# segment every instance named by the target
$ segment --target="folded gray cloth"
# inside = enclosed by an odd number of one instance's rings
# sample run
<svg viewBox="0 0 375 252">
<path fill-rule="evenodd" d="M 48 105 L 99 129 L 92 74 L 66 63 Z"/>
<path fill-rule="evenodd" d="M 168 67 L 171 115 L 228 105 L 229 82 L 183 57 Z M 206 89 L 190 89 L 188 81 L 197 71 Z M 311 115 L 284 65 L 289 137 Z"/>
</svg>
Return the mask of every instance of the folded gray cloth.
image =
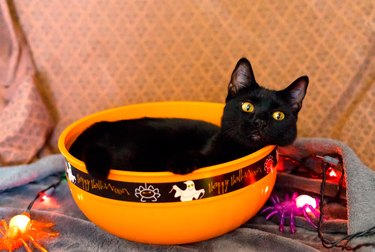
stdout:
<svg viewBox="0 0 375 252">
<path fill-rule="evenodd" d="M 64 171 L 65 167 L 65 164 L 63 156 L 59 154 L 54 154 L 41 159 L 31 164 L 26 165 L 8 166 L 0 167 L 0 191 L 27 184 L 34 181 L 44 178 L 50 175 L 55 173 Z"/>
</svg>

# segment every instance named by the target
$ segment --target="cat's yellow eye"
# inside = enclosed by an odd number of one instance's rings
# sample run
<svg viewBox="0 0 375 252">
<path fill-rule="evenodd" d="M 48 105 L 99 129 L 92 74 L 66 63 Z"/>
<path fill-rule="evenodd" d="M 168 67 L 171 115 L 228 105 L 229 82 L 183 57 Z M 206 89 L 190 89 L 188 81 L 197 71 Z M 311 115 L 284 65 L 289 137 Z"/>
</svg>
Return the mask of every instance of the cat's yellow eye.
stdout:
<svg viewBox="0 0 375 252">
<path fill-rule="evenodd" d="M 285 114 L 284 113 L 280 111 L 277 111 L 272 114 L 274 115 L 272 115 L 275 120 L 280 121 L 284 119 L 285 118 Z"/>
<path fill-rule="evenodd" d="M 254 111 L 254 107 L 253 104 L 252 104 L 249 102 L 243 102 L 242 105 L 242 109 L 244 112 L 248 112 L 250 113 Z"/>
</svg>

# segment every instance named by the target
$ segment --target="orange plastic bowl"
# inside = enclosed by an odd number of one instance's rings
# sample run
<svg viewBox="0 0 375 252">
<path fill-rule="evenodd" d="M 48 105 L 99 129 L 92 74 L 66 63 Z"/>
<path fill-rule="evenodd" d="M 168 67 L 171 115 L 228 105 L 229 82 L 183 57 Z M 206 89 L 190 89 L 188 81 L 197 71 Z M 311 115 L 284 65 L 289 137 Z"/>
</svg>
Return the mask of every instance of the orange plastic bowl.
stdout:
<svg viewBox="0 0 375 252">
<path fill-rule="evenodd" d="M 133 105 L 108 110 L 88 116 L 67 127 L 60 136 L 58 145 L 61 152 L 67 160 L 66 172 L 71 193 L 76 203 L 81 210 L 93 223 L 112 234 L 130 240 L 144 243 L 161 244 L 181 244 L 201 241 L 224 234 L 238 227 L 256 214 L 265 203 L 274 187 L 276 176 L 277 155 L 275 146 L 267 146 L 256 152 L 242 158 L 216 165 L 199 169 L 190 174 L 184 175 L 177 175 L 170 172 L 158 172 L 152 173 L 111 170 L 107 180 L 97 180 L 90 177 L 85 168 L 84 163 L 72 156 L 68 151 L 69 147 L 81 132 L 95 122 L 104 120 L 111 121 L 125 119 L 146 117 L 174 117 L 204 120 L 219 125 L 224 105 L 215 103 L 189 102 L 162 102 Z"/>
</svg>

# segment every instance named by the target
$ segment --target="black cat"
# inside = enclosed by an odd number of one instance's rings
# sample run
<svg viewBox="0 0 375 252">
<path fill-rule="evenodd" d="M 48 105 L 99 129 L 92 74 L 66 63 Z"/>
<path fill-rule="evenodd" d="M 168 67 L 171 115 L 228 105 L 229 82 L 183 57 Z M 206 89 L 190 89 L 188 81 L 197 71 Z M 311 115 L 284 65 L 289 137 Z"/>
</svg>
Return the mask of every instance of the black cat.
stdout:
<svg viewBox="0 0 375 252">
<path fill-rule="evenodd" d="M 308 84 L 308 76 L 303 76 L 297 79 L 285 89 L 280 91 L 274 91 L 259 86 L 255 80 L 250 62 L 243 57 L 237 64 L 232 74 L 228 89 L 228 93 L 220 127 L 202 121 L 185 119 L 144 118 L 111 122 L 100 122 L 96 123 L 83 132 L 76 140 L 70 148 L 71 154 L 84 162 L 89 173 L 93 176 L 99 178 L 107 178 L 110 168 L 133 171 L 164 171 L 168 170 L 180 174 L 187 174 L 198 168 L 228 161 L 247 155 L 267 145 L 275 145 L 284 146 L 290 144 L 295 140 L 297 133 L 296 125 L 298 113 L 301 108 Z"/>
</svg>

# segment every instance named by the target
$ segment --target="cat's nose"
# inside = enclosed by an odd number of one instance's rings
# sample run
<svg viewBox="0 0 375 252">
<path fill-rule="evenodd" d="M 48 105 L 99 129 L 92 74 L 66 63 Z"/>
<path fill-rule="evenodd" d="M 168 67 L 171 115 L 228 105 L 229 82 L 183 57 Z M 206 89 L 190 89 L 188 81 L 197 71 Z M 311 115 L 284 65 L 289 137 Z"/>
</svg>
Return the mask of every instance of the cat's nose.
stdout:
<svg viewBox="0 0 375 252">
<path fill-rule="evenodd" d="M 265 121 L 261 119 L 257 119 L 256 118 L 255 123 L 258 128 L 264 128 L 266 125 L 267 124 L 266 121 Z"/>
</svg>

